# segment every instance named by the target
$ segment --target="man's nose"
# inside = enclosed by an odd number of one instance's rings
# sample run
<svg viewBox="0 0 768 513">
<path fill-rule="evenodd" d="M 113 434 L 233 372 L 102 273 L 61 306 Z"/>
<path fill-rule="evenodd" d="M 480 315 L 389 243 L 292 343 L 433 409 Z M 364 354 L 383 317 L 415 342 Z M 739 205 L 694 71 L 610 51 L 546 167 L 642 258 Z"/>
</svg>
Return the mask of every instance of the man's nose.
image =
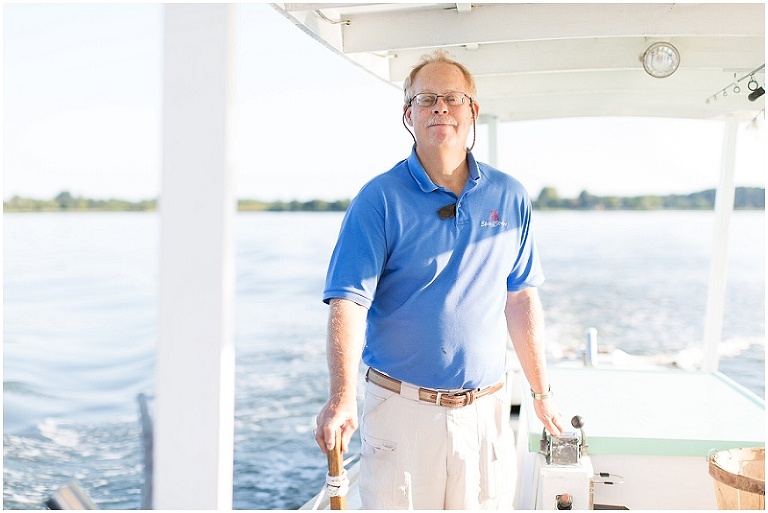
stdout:
<svg viewBox="0 0 768 513">
<path fill-rule="evenodd" d="M 436 113 L 447 113 L 449 109 L 448 103 L 446 101 L 444 97 L 438 97 L 435 104 L 433 108 L 433 112 Z"/>
</svg>

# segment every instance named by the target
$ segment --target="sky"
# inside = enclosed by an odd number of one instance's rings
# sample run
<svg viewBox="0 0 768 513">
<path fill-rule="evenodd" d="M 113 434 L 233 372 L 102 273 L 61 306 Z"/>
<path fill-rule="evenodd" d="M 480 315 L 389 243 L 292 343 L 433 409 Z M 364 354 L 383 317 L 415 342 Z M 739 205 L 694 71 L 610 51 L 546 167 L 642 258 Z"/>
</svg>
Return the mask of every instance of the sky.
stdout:
<svg viewBox="0 0 768 513">
<path fill-rule="evenodd" d="M 161 171 L 162 9 L 161 4 L 17 4 L 3 5 L 3 199 L 19 196 L 48 199 L 65 190 L 76 196 L 137 200 L 158 197 Z M 364 183 L 408 156 L 413 141 L 401 123 L 402 93 L 326 49 L 265 4 L 239 4 L 236 13 L 236 94 L 234 102 L 235 133 L 233 161 L 236 197 L 266 200 L 344 199 L 353 197 Z M 572 119 L 505 123 L 501 124 L 498 167 L 520 179 L 534 198 L 544 186 L 556 187 L 561 197 L 574 197 L 584 190 L 596 195 L 628 195 L 686 193 L 717 187 L 724 124 L 714 121 L 635 119 Z M 757 129 L 739 128 L 735 179 L 738 186 L 765 186 L 765 121 L 761 116 Z M 480 124 L 475 154 L 480 161 L 487 157 L 487 130 Z"/>
</svg>

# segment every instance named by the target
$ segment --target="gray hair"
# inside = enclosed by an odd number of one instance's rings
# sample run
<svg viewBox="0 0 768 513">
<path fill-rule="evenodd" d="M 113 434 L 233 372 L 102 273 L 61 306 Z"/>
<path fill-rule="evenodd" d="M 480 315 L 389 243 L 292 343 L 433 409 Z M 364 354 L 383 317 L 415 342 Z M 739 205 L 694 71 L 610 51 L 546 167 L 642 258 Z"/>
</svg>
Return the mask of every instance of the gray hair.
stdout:
<svg viewBox="0 0 768 513">
<path fill-rule="evenodd" d="M 476 85 L 474 77 L 468 69 L 463 65 L 450 57 L 448 53 L 443 50 L 436 50 L 430 54 L 423 55 L 418 63 L 414 66 L 409 74 L 406 78 L 403 85 L 404 95 L 404 101 L 407 106 L 413 97 L 412 85 L 418 72 L 424 67 L 429 64 L 438 63 L 446 63 L 457 67 L 463 74 L 469 86 L 469 91 L 465 91 L 474 99 L 476 95 Z"/>
</svg>

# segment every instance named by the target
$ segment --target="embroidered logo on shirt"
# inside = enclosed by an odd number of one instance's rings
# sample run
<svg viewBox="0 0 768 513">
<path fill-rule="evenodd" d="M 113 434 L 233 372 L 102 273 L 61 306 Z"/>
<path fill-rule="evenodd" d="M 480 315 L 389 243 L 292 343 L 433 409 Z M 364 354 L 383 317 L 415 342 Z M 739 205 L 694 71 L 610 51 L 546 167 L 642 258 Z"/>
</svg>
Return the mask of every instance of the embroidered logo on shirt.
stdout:
<svg viewBox="0 0 768 513">
<path fill-rule="evenodd" d="M 498 210 L 490 210 L 489 221 L 485 221 L 485 220 L 481 222 L 481 227 L 491 227 L 491 228 L 500 226 L 505 227 L 509 224 L 506 222 L 501 220 Z"/>
</svg>

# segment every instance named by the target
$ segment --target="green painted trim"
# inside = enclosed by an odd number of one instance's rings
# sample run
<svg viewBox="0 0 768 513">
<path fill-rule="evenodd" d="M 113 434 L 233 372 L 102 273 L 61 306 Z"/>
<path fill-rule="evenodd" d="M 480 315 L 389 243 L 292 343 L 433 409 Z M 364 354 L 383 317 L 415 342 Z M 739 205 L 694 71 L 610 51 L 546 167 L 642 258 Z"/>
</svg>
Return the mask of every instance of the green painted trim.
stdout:
<svg viewBox="0 0 768 513">
<path fill-rule="evenodd" d="M 755 447 L 765 447 L 764 441 L 758 442 L 750 440 L 734 440 L 730 441 L 712 440 L 671 440 L 649 439 L 631 439 L 603 437 L 598 439 L 592 439 L 588 437 L 588 453 L 595 455 L 603 454 L 635 456 L 667 456 L 682 457 L 687 456 L 705 458 L 713 450 L 717 451 L 736 448 Z M 539 452 L 539 447 L 540 436 L 529 436 L 528 452 Z"/>
</svg>

